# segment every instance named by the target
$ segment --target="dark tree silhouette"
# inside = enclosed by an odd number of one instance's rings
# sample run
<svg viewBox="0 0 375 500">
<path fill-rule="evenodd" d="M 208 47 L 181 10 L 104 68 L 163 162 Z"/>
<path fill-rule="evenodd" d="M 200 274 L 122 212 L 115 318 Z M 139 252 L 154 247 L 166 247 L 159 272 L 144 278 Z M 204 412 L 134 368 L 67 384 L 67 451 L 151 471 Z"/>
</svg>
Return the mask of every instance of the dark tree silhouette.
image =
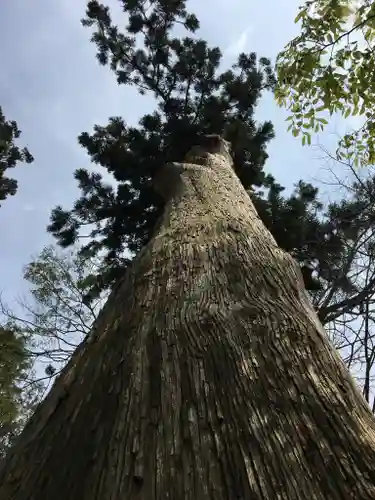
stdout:
<svg viewBox="0 0 375 500">
<path fill-rule="evenodd" d="M 7 121 L 4 115 L 1 106 L 0 109 L 0 202 L 4 200 L 9 196 L 15 194 L 17 190 L 17 182 L 15 179 L 9 178 L 5 175 L 7 170 L 15 167 L 20 162 L 32 163 L 33 158 L 27 148 L 21 148 L 16 144 L 16 140 L 20 137 L 21 133 L 15 121 Z"/>
</svg>

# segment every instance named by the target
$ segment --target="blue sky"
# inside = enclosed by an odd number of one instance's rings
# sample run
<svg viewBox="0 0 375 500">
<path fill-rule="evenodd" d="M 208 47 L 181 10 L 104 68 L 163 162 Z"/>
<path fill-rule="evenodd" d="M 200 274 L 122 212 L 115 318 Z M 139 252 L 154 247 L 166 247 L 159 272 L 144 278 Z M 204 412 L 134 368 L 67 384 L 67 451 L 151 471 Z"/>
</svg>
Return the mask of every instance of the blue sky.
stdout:
<svg viewBox="0 0 375 500">
<path fill-rule="evenodd" d="M 2 0 L 0 8 L 0 54 L 2 65 L 0 76 L 0 103 L 7 118 L 16 120 L 22 131 L 21 143 L 27 145 L 35 158 L 35 163 L 15 168 L 14 175 L 19 181 L 19 190 L 15 196 L 6 200 L 0 210 L 0 231 L 2 243 L 0 247 L 0 289 L 7 301 L 26 289 L 22 279 L 22 267 L 47 244 L 53 241 L 46 231 L 51 209 L 58 203 L 69 209 L 79 193 L 73 175 L 75 168 L 89 166 L 89 160 L 76 141 L 80 132 L 91 131 L 94 124 L 105 125 L 109 116 L 122 115 L 129 122 L 135 123 L 140 116 L 152 109 L 152 100 L 138 95 L 135 90 L 118 87 L 110 70 L 99 66 L 95 58 L 95 46 L 89 42 L 90 32 L 79 23 L 85 12 L 86 0 Z M 229 64 L 240 51 L 253 51 L 274 61 L 277 54 L 298 31 L 293 21 L 298 11 L 299 0 L 289 0 L 280 5 L 280 1 L 257 2 L 249 0 L 190 0 L 188 5 L 201 21 L 201 36 L 221 48 L 225 56 L 224 63 Z M 325 165 L 313 149 L 304 147 L 286 131 L 285 111 L 278 109 L 270 95 L 261 102 L 258 112 L 259 120 L 272 119 L 277 134 L 269 148 L 270 157 L 267 167 L 283 185 L 290 186 L 300 178 L 307 180 L 320 178 Z M 118 12 L 118 0 L 107 0 L 106 4 L 114 6 Z M 330 142 L 329 134 L 324 134 L 321 140 Z"/>
</svg>

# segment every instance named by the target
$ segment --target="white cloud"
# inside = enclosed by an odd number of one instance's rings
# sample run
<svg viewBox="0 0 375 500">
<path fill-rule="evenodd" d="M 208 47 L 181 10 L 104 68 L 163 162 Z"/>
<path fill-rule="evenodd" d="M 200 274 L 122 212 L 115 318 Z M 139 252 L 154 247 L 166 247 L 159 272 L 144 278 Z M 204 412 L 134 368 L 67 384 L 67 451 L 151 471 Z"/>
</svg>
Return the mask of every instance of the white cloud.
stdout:
<svg viewBox="0 0 375 500">
<path fill-rule="evenodd" d="M 249 26 L 244 30 L 243 30 L 241 34 L 226 48 L 224 52 L 224 56 L 228 57 L 232 57 L 237 56 L 240 52 L 245 52 L 248 44 L 249 39 L 249 35 L 253 32 L 253 26 Z"/>
<path fill-rule="evenodd" d="M 35 206 L 30 204 L 26 204 L 22 207 L 25 212 L 31 212 L 35 210 Z"/>
</svg>

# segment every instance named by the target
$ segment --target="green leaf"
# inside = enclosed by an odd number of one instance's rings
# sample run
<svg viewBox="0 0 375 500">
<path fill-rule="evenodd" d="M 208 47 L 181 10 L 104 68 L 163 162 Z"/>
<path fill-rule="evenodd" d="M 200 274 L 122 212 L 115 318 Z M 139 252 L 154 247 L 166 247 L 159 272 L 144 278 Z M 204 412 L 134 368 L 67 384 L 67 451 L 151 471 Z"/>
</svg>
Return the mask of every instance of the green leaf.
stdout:
<svg viewBox="0 0 375 500">
<path fill-rule="evenodd" d="M 299 135 L 300 131 L 300 129 L 294 128 L 292 132 L 294 137 L 297 137 Z"/>
<path fill-rule="evenodd" d="M 306 9 L 301 9 L 299 13 L 294 20 L 294 23 L 298 23 L 300 20 L 301 19 L 306 16 L 307 9 L 305 8 Z"/>
</svg>

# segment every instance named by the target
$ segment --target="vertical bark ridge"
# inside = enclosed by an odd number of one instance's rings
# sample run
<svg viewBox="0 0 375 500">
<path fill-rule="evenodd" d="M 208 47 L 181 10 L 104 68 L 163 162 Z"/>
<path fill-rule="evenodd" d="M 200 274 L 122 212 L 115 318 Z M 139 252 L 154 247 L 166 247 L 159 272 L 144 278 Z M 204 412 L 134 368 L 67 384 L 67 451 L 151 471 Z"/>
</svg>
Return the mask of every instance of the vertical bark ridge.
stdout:
<svg viewBox="0 0 375 500">
<path fill-rule="evenodd" d="M 342 361 L 329 342 L 306 296 L 297 264 L 281 250 L 259 220 L 249 198 L 234 173 L 224 149 L 190 157 L 191 163 L 169 166 L 171 183 L 159 178 L 160 190 L 170 197 L 154 238 L 139 254 L 121 285 L 112 293 L 95 326 L 90 339 L 81 345 L 27 426 L 0 471 L 0 500 L 163 500 L 306 500 L 375 499 L 375 422 L 369 408 L 355 387 Z"/>
</svg>

